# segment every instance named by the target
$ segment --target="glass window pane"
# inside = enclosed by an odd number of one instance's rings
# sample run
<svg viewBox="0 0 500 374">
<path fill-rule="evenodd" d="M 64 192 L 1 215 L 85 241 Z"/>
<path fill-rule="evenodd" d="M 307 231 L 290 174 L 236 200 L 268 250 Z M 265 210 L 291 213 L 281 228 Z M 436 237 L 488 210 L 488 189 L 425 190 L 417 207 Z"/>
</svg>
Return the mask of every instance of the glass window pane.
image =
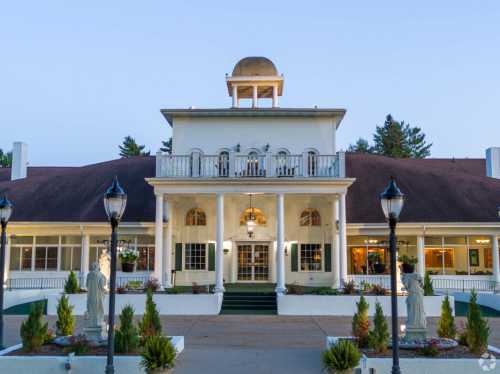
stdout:
<svg viewBox="0 0 500 374">
<path fill-rule="evenodd" d="M 81 245 L 82 243 L 82 237 L 80 236 L 62 236 L 61 239 L 61 244 L 74 244 Z"/>
<path fill-rule="evenodd" d="M 35 270 L 38 271 L 44 271 L 45 269 L 46 263 L 45 265 L 46 259 L 46 247 L 37 247 L 35 251 Z"/>
<path fill-rule="evenodd" d="M 206 245 L 203 243 L 186 243 L 185 248 L 185 270 L 206 270 Z"/>
<path fill-rule="evenodd" d="M 155 240 L 154 236 L 150 235 L 139 235 L 138 234 L 137 239 L 138 244 L 155 244 Z"/>
<path fill-rule="evenodd" d="M 154 264 L 155 248 L 153 247 L 149 247 L 149 266 L 148 270 L 150 271 L 154 271 Z M 169 276 L 171 275 L 166 275 Z"/>
<path fill-rule="evenodd" d="M 366 263 L 367 263 L 366 247 L 353 247 L 350 251 L 351 264 L 350 269 L 352 274 L 367 274 L 367 267 Z"/>
<path fill-rule="evenodd" d="M 11 245 L 22 244 L 32 244 L 33 242 L 33 237 L 31 236 L 12 236 L 11 239 Z"/>
<path fill-rule="evenodd" d="M 62 247 L 61 250 L 61 270 L 66 271 L 72 270 L 71 267 L 71 261 L 72 247 Z"/>
<path fill-rule="evenodd" d="M 322 271 L 322 261 L 321 244 L 301 244 L 301 253 L 300 251 L 301 259 L 301 271 Z"/>
<path fill-rule="evenodd" d="M 37 245 L 52 244 L 59 244 L 59 236 L 37 236 L 36 239 L 36 243 Z"/>
<path fill-rule="evenodd" d="M 454 266 L 447 274 L 465 275 L 469 274 L 468 273 L 468 258 L 467 260 L 468 253 L 467 246 L 463 245 L 457 245 L 453 247 L 454 251 Z"/>
<path fill-rule="evenodd" d="M 466 243 L 466 237 L 464 236 L 448 236 L 444 238 L 445 245 L 449 244 L 450 245 L 465 245 Z"/>
<path fill-rule="evenodd" d="M 469 238 L 469 245 L 472 246 L 482 246 L 480 245 L 489 246 L 487 247 L 491 246 L 491 238 L 487 236 L 472 236 L 470 237 Z"/>
<path fill-rule="evenodd" d="M 31 246 L 29 247 L 22 247 L 21 251 L 22 253 L 22 257 L 21 270 L 26 271 L 31 271 L 32 267 L 32 253 L 33 251 Z"/>
<path fill-rule="evenodd" d="M 148 269 L 148 248 L 146 247 L 139 247 L 138 249 L 139 253 L 139 257 L 137 261 L 137 270 L 140 271 L 147 271 Z"/>
<path fill-rule="evenodd" d="M 442 237 L 438 236 L 426 236 L 425 239 L 425 245 L 428 246 L 437 246 L 441 247 L 442 245 Z"/>
<path fill-rule="evenodd" d="M 20 269 L 21 249 L 20 247 L 11 247 L 10 250 L 10 262 L 9 269 L 12 271 L 19 271 Z"/>
<path fill-rule="evenodd" d="M 80 271 L 81 269 L 81 247 L 73 247 L 72 268 L 72 270 L 76 271 Z"/>
<path fill-rule="evenodd" d="M 362 245 L 360 246 L 365 245 L 365 242 L 368 238 L 365 236 L 349 236 L 348 235 L 347 240 L 348 245 L 358 245 L 356 246 Z"/>
<path fill-rule="evenodd" d="M 47 250 L 47 270 L 53 271 L 57 270 L 58 251 L 58 247 L 48 247 Z"/>
<path fill-rule="evenodd" d="M 110 240 L 110 237 L 108 236 L 90 236 L 90 244 L 103 244 L 103 241 Z"/>
</svg>

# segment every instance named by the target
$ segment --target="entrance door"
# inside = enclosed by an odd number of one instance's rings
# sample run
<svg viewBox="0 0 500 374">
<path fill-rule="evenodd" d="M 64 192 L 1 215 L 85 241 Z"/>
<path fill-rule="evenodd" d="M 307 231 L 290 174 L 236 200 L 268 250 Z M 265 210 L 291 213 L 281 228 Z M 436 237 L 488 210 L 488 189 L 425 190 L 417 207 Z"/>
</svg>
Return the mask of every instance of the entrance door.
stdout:
<svg viewBox="0 0 500 374">
<path fill-rule="evenodd" d="M 269 244 L 242 244 L 238 246 L 238 281 L 260 281 L 265 282 L 269 280 Z"/>
</svg>

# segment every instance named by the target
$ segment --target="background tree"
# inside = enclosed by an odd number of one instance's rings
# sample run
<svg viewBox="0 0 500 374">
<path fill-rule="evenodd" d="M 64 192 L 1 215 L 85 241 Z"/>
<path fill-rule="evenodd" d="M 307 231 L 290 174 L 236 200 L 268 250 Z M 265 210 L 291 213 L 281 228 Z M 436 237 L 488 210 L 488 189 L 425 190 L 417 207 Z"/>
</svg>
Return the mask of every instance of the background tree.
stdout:
<svg viewBox="0 0 500 374">
<path fill-rule="evenodd" d="M 1 148 L 0 151 L 0 167 L 11 167 L 12 165 L 12 152 L 4 152 Z"/>
<path fill-rule="evenodd" d="M 373 349 L 379 353 L 384 353 L 387 351 L 389 342 L 390 336 L 388 325 L 385 317 L 383 311 L 381 304 L 377 302 L 375 314 L 373 322 L 375 327 L 369 332 L 368 339 L 369 347 Z"/>
<path fill-rule="evenodd" d="M 64 294 L 59 300 L 57 308 L 57 314 L 58 318 L 56 322 L 56 334 L 59 336 L 68 336 L 73 334 L 74 330 L 75 322 L 75 318 L 73 315 L 73 307 L 74 306 L 70 305 L 68 297 Z"/>
<path fill-rule="evenodd" d="M 166 141 L 162 141 L 162 147 L 159 149 L 163 152 L 168 154 L 172 154 L 172 137 L 171 137 Z"/>
<path fill-rule="evenodd" d="M 160 335 L 162 329 L 159 314 L 157 310 L 156 305 L 153 300 L 153 293 L 151 289 L 147 289 L 145 310 L 142 321 L 139 322 L 139 329 L 142 340 L 150 336 Z"/>
<path fill-rule="evenodd" d="M 441 311 L 441 316 L 439 320 L 438 325 L 437 332 L 439 337 L 444 338 L 455 339 L 457 333 L 454 320 L 453 312 L 448 295 L 447 294 L 442 302 Z"/>
<path fill-rule="evenodd" d="M 119 154 L 122 158 L 126 158 L 136 156 L 147 156 L 151 155 L 149 151 L 144 151 L 145 145 L 139 145 L 135 140 L 135 139 L 130 136 L 126 136 L 123 141 L 122 145 L 119 146 L 120 153 Z"/>
<path fill-rule="evenodd" d="M 369 323 L 369 317 L 368 315 L 369 305 L 366 301 L 363 295 L 361 295 L 359 302 L 356 303 L 357 311 L 354 315 L 352 321 L 352 335 L 358 338 L 358 343 L 359 347 L 364 348 L 368 345 Z"/>
<path fill-rule="evenodd" d="M 348 148 L 348 152 L 359 153 L 373 153 L 373 149 L 369 144 L 367 140 L 363 138 L 359 138 L 356 142 L 355 144 L 351 144 Z"/>
<path fill-rule="evenodd" d="M 467 344 L 470 351 L 475 354 L 481 354 L 485 352 L 487 348 L 490 331 L 487 320 L 482 317 L 480 308 L 477 302 L 477 294 L 475 290 L 472 290 L 469 303 L 469 308 L 466 321 L 465 336 Z"/>
</svg>

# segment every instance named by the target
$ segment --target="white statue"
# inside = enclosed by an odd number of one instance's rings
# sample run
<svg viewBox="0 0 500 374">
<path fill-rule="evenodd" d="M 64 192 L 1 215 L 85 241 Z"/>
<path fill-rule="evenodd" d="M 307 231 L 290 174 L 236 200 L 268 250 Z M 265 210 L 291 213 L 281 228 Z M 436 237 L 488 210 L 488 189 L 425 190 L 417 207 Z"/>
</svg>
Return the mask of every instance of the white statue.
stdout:
<svg viewBox="0 0 500 374">
<path fill-rule="evenodd" d="M 105 250 L 100 254 L 99 259 L 99 268 L 101 272 L 104 276 L 107 281 L 109 281 L 110 277 L 110 265 L 111 261 L 110 258 L 110 254 L 108 250 Z M 107 283 L 106 285 L 106 289 L 109 290 Z"/>
<path fill-rule="evenodd" d="M 417 273 L 407 273 L 402 275 L 402 281 L 408 293 L 406 301 L 407 307 L 407 315 L 405 339 L 409 340 L 426 339 L 426 330 L 427 326 L 426 321 L 426 317 L 424 307 L 424 301 L 423 278 Z"/>
<path fill-rule="evenodd" d="M 91 270 L 88 275 L 86 280 L 87 294 L 87 310 L 85 316 L 85 328 L 84 330 L 88 340 L 93 341 L 101 341 L 103 338 L 102 334 L 104 321 L 104 300 L 106 281 L 106 277 L 100 272 L 98 263 L 93 263 L 91 266 Z"/>
</svg>

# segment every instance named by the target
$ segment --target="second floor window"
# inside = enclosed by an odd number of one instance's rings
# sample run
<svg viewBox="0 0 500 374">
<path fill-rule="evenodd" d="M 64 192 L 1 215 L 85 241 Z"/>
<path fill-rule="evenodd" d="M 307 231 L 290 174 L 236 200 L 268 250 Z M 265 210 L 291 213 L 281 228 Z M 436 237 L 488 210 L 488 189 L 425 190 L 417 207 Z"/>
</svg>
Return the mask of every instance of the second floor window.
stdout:
<svg viewBox="0 0 500 374">
<path fill-rule="evenodd" d="M 189 210 L 186 215 L 186 220 L 185 222 L 186 226 L 205 226 L 206 224 L 206 217 L 205 213 L 202 209 L 196 208 L 192 208 L 194 209 Z"/>
</svg>

